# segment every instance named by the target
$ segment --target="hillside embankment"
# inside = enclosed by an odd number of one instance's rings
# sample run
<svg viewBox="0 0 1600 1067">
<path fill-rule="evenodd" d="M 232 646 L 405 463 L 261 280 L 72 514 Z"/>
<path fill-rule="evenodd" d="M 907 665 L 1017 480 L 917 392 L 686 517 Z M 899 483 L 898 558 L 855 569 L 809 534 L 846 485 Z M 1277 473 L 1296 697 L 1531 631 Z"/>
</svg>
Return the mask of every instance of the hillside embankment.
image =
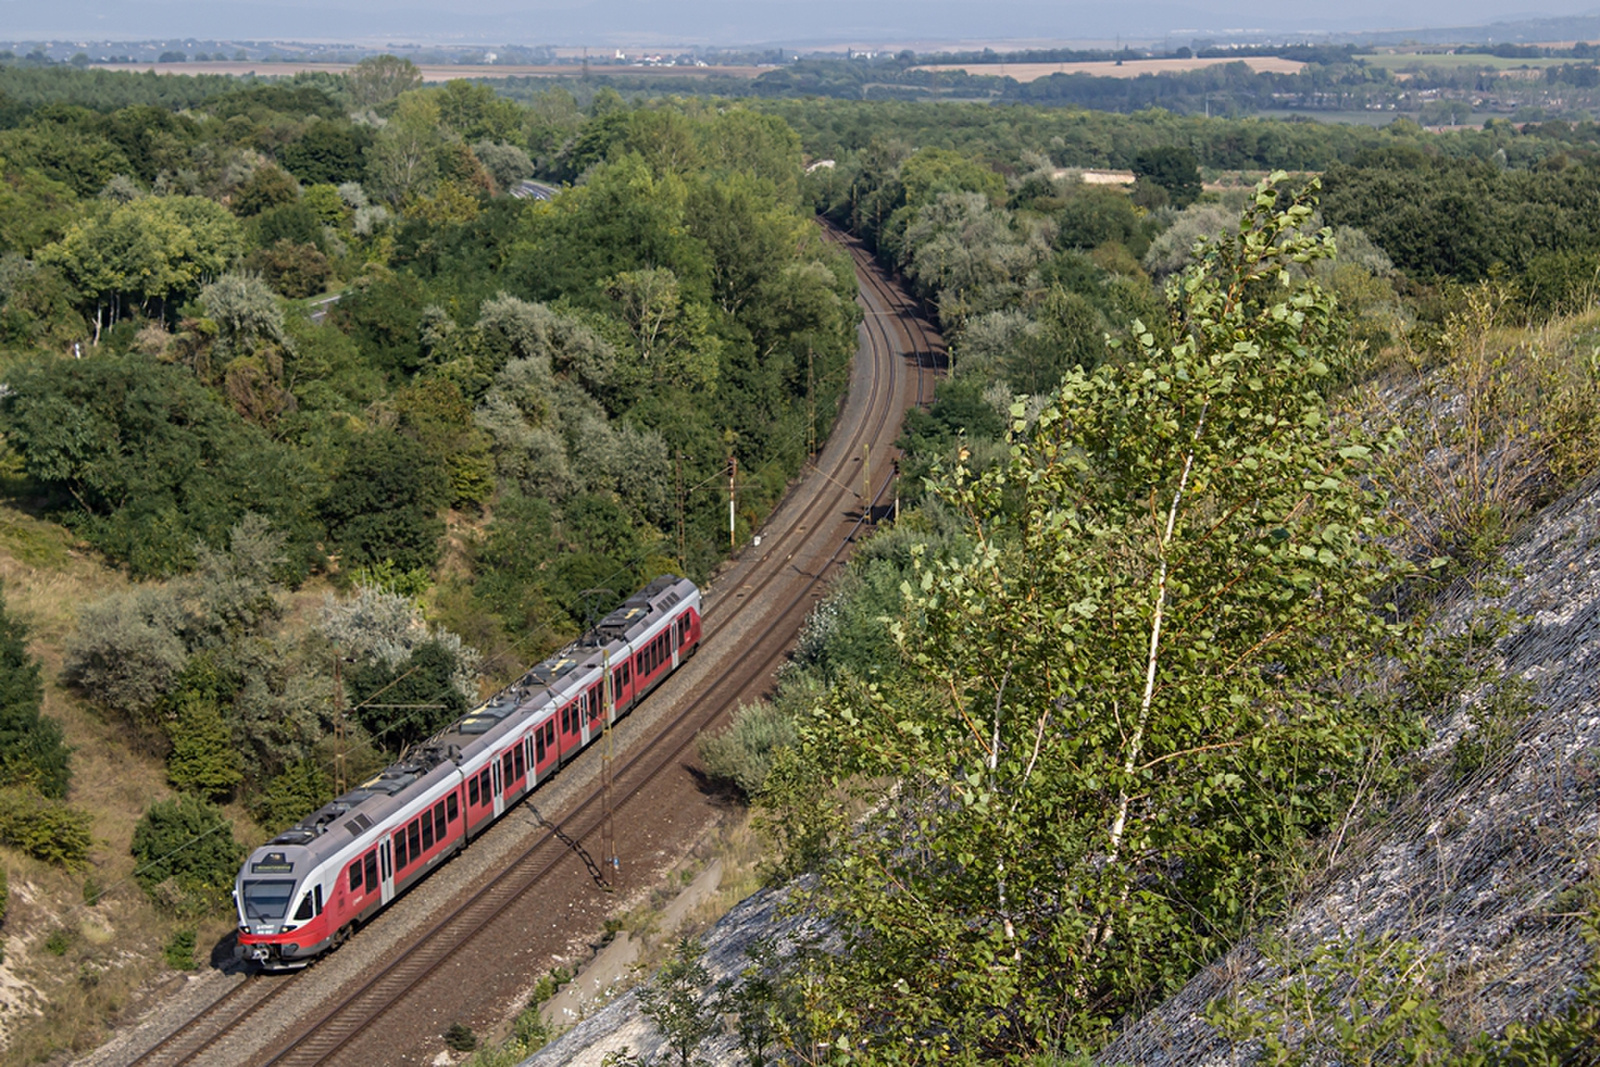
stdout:
<svg viewBox="0 0 1600 1067">
<path fill-rule="evenodd" d="M 1194 1065 L 1234 1063 L 1237 1050 L 1206 1021 L 1206 1006 L 1254 984 L 1270 986 L 1283 976 L 1277 960 L 1325 944 L 1371 944 L 1380 956 L 1385 945 L 1415 941 L 1426 960 L 1445 1022 L 1457 1033 L 1497 1033 L 1507 1024 L 1560 1010 L 1583 980 L 1591 952 L 1579 930 L 1600 860 L 1600 484 L 1597 476 L 1528 520 L 1505 552 L 1502 576 L 1458 585 L 1435 614 L 1444 632 L 1460 632 L 1491 614 L 1508 613 L 1509 629 L 1447 716 L 1433 725 L 1430 745 L 1413 757 L 1412 785 L 1351 818 L 1282 920 L 1204 969 L 1178 994 L 1131 1026 L 1096 1059 L 1103 1064 Z M 600 1063 L 605 1054 L 626 1046 L 650 1056 L 663 1045 L 630 991 L 562 1036 L 525 1064 Z M 704 936 L 712 985 L 739 972 L 748 942 L 782 931 L 775 894 L 764 892 L 740 905 Z M 1521 721 L 1486 721 L 1481 705 L 1509 678 L 1523 678 L 1531 687 Z M 698 1053 L 712 1065 L 742 1063 L 731 1039 L 713 1038 Z M 1463 742 L 1484 754 L 1474 767 L 1457 752 Z"/>
</svg>

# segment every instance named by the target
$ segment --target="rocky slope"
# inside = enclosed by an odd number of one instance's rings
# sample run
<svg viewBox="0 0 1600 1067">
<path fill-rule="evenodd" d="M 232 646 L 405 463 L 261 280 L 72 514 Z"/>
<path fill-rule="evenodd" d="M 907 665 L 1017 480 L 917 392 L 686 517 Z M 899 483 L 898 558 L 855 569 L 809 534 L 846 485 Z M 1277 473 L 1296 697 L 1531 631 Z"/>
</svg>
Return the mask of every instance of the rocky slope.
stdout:
<svg viewBox="0 0 1600 1067">
<path fill-rule="evenodd" d="M 1429 771 L 1417 789 L 1347 843 L 1275 932 L 1300 951 L 1331 940 L 1416 941 L 1440 962 L 1447 979 L 1438 991 L 1447 1021 L 1462 1032 L 1491 1032 L 1560 1007 L 1580 982 L 1590 954 L 1577 925 L 1600 860 L 1600 550 L 1600 481 L 1594 481 L 1530 519 L 1505 555 L 1509 577 L 1487 593 L 1462 590 L 1442 616 L 1457 630 L 1481 612 L 1504 608 L 1518 617 L 1496 648 L 1499 669 L 1532 682 L 1536 709 L 1520 723 L 1508 723 L 1505 745 L 1472 774 L 1460 775 L 1453 749 L 1476 730 L 1471 709 L 1487 692 L 1469 692 L 1450 720 L 1435 725 L 1435 739 L 1423 755 Z M 1245 943 L 1197 976 L 1176 997 L 1138 1021 L 1096 1059 L 1103 1064 L 1220 1064 L 1233 1062 L 1228 1044 L 1201 1019 L 1206 1004 L 1247 984 L 1278 977 L 1254 943 Z"/>
</svg>

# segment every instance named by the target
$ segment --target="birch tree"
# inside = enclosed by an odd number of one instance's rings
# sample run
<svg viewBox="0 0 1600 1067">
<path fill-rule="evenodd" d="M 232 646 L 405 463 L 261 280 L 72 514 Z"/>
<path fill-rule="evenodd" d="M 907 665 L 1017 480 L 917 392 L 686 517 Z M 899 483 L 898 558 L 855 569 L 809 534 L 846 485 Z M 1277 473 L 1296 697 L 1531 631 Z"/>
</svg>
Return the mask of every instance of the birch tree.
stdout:
<svg viewBox="0 0 1600 1067">
<path fill-rule="evenodd" d="M 804 764 L 829 768 L 826 784 L 861 791 L 873 806 L 864 824 L 837 834 L 812 900 L 842 931 L 848 951 L 815 962 L 806 987 L 829 1048 L 858 1047 L 869 1062 L 1003 1060 L 1094 1045 L 1120 1015 L 1168 992 L 1238 935 L 1253 902 L 1273 894 L 1275 863 L 1287 848 L 1337 815 L 1339 799 L 1386 728 L 1350 685 L 1388 633 L 1374 599 L 1394 572 L 1379 545 L 1379 503 L 1360 479 L 1373 445 L 1332 424 L 1321 389 L 1341 354 L 1334 304 L 1297 265 L 1332 254 L 1328 232 L 1309 233 L 1314 187 L 1291 198 L 1264 182 L 1237 229 L 1201 246 L 1197 263 L 1168 286 L 1170 345 L 1136 322 L 1129 359 L 1069 374 L 1033 422 L 1014 406 L 1009 461 L 975 478 L 957 468 L 934 489 L 966 518 L 974 549 L 955 560 L 921 559 L 892 630 L 902 658 L 902 682 L 844 685 L 806 724 Z"/>
</svg>

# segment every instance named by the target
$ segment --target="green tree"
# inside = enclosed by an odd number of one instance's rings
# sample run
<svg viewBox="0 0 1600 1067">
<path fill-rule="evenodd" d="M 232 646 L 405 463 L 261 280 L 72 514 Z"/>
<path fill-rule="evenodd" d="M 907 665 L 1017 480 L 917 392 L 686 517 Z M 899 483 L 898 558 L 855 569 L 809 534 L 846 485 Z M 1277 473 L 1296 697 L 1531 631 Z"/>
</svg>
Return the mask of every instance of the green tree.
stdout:
<svg viewBox="0 0 1600 1067">
<path fill-rule="evenodd" d="M 1139 179 L 1155 185 L 1165 190 L 1173 206 L 1182 209 L 1195 201 L 1203 190 L 1197 158 L 1189 148 L 1178 146 L 1161 146 L 1144 151 L 1135 156 L 1133 170 Z"/>
<path fill-rule="evenodd" d="M 300 139 L 286 146 L 280 154 L 281 166 L 301 182 L 310 185 L 325 183 L 336 185 L 361 179 L 365 170 L 365 153 L 372 140 L 369 127 L 352 125 L 346 122 L 324 120 L 312 124 Z"/>
<path fill-rule="evenodd" d="M 333 781 L 314 760 L 296 761 L 270 780 L 262 791 L 250 804 L 251 816 L 270 833 L 292 826 L 298 819 L 334 798 Z"/>
<path fill-rule="evenodd" d="M 945 560 L 919 554 L 901 618 L 891 625 L 907 671 L 924 685 L 843 684 L 803 727 L 806 764 L 826 769 L 808 791 L 855 784 L 879 806 L 859 832 L 836 832 L 813 901 L 843 932 L 847 952 L 820 960 L 812 1004 L 828 1039 L 879 1050 L 862 1058 L 905 1063 L 1011 1059 L 1100 1040 L 1122 1013 L 1172 989 L 1240 932 L 1250 897 L 1274 892 L 1272 860 L 1287 843 L 1335 818 L 1364 760 L 1390 736 L 1390 725 L 1345 688 L 1389 634 L 1372 607 L 1395 570 L 1379 547 L 1379 505 L 1361 480 L 1370 448 L 1349 431 L 1334 432 L 1319 387 L 1342 356 L 1332 302 L 1296 266 L 1327 254 L 1326 233 L 1310 234 L 1311 192 L 1284 201 L 1271 181 L 1259 187 L 1239 230 L 1209 245 L 1202 262 L 1169 286 L 1171 344 L 1136 324 L 1130 358 L 1070 373 L 1033 422 L 1015 405 L 1009 460 L 976 476 L 958 468 L 939 481 L 937 494 L 968 519 L 974 549 Z M 884 803 L 882 781 L 899 783 Z"/>
<path fill-rule="evenodd" d="M 109 308 L 113 324 L 119 318 L 124 299 L 135 305 L 191 296 L 206 282 L 222 273 L 243 248 L 238 222 L 220 205 L 206 198 L 185 196 L 151 197 L 120 203 L 102 201 L 98 210 L 71 226 L 61 240 L 39 250 L 39 262 L 57 265 L 94 307 L 97 342 L 104 311 Z"/>
<path fill-rule="evenodd" d="M 133 877 L 153 900 L 185 916 L 218 911 L 224 906 L 245 851 L 234 838 L 232 825 L 215 805 L 195 797 L 178 797 L 153 803 L 135 827 L 130 850 L 137 862 Z"/>
<path fill-rule="evenodd" d="M 234 193 L 230 206 L 235 214 L 244 217 L 254 216 L 274 207 L 295 202 L 299 197 L 299 188 L 293 177 L 277 166 L 265 165 L 256 169 L 249 179 Z"/>
<path fill-rule="evenodd" d="M 437 512 L 450 501 L 449 484 L 443 471 L 421 443 L 387 429 L 374 429 L 353 439 L 321 509 L 331 540 L 343 566 L 354 569 L 388 559 L 401 569 L 431 568 L 439 556 L 439 539 L 445 529 Z"/>
<path fill-rule="evenodd" d="M 0 597 L 0 786 L 28 785 L 47 797 L 59 799 L 65 794 L 70 778 L 69 764 L 70 748 L 65 744 L 60 724 L 41 714 L 42 693 L 39 662 L 27 651 L 27 626 L 6 610 L 4 600 Z"/>
<path fill-rule="evenodd" d="M 645 377 L 652 382 L 678 384 L 701 389 L 711 388 L 716 381 L 721 342 L 711 331 L 708 310 L 701 304 L 684 302 L 678 278 L 665 268 L 623 272 L 602 281 L 606 293 L 614 301 L 618 316 L 633 336 Z"/>
<path fill-rule="evenodd" d="M 638 997 L 642 1012 L 661 1032 L 680 1067 L 689 1067 L 694 1053 L 702 1041 L 716 1031 L 719 1022 L 707 994 L 711 980 L 702 960 L 704 946 L 681 936 L 675 951 L 649 985 L 640 990 Z"/>
<path fill-rule="evenodd" d="M 440 109 L 433 97 L 420 93 L 409 93 L 401 99 L 394 116 L 375 137 L 367 153 L 369 172 L 375 192 L 397 205 L 409 197 L 426 194 L 437 178 L 436 150 L 442 142 Z"/>
<path fill-rule="evenodd" d="M 173 787 L 209 800 L 226 800 L 243 778 L 242 756 L 217 703 L 198 693 L 189 692 L 180 700 L 175 719 L 168 728 L 172 746 L 167 759 L 167 776 Z"/>
<path fill-rule="evenodd" d="M 265 515 L 288 537 L 289 555 L 303 562 L 320 536 L 312 514 L 312 475 L 303 457 L 244 422 L 186 368 L 131 356 L 118 359 L 48 360 L 13 368 L 8 377 L 12 390 L 0 411 L 11 446 L 22 454 L 27 475 L 59 497 L 66 521 L 113 558 L 125 562 L 139 575 L 177 572 L 194 563 L 196 541 L 220 546 L 247 512 Z"/>
<path fill-rule="evenodd" d="M 348 687 L 355 717 L 375 740 L 394 751 L 423 739 L 466 712 L 469 703 L 454 681 L 461 666 L 455 649 L 437 639 L 419 644 L 404 658 L 392 663 L 377 661 L 351 670 Z"/>
<path fill-rule="evenodd" d="M 403 93 L 421 87 L 422 73 L 411 61 L 387 54 L 364 58 L 345 76 L 350 88 L 351 96 L 358 107 L 374 107 L 394 99 Z"/>
</svg>

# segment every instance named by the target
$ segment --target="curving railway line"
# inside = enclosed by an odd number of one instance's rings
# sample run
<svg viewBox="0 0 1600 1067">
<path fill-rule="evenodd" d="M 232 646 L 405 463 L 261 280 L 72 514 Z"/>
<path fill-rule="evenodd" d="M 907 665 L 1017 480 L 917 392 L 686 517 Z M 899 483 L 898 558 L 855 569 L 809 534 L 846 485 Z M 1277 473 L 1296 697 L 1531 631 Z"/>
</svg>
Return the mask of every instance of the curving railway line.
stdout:
<svg viewBox="0 0 1600 1067">
<path fill-rule="evenodd" d="M 485 1025 L 502 1014 L 521 984 L 570 946 L 571 930 L 597 930 L 614 899 L 599 891 L 591 853 L 598 853 L 604 815 L 600 753 L 591 750 L 337 954 L 297 975 L 233 976 L 228 987 L 174 1030 L 94 1061 L 103 1065 L 429 1063 L 442 1046 L 439 1034 L 453 1020 Z M 849 392 L 825 448 L 761 531 L 760 544 L 748 546 L 704 588 L 705 639 L 700 653 L 617 727 L 612 797 L 616 853 L 629 859 L 621 878 L 650 863 L 633 858 L 663 855 L 698 834 L 713 813 L 692 768 L 696 735 L 770 689 L 772 678 L 835 569 L 871 524 L 893 511 L 895 441 L 906 409 L 931 402 L 933 381 L 944 361 L 942 343 L 911 297 L 888 277 L 854 238 L 830 228 L 827 235 L 852 254 L 864 314 Z M 494 863 L 453 894 L 433 883 L 486 848 L 495 852 Z"/>
</svg>

